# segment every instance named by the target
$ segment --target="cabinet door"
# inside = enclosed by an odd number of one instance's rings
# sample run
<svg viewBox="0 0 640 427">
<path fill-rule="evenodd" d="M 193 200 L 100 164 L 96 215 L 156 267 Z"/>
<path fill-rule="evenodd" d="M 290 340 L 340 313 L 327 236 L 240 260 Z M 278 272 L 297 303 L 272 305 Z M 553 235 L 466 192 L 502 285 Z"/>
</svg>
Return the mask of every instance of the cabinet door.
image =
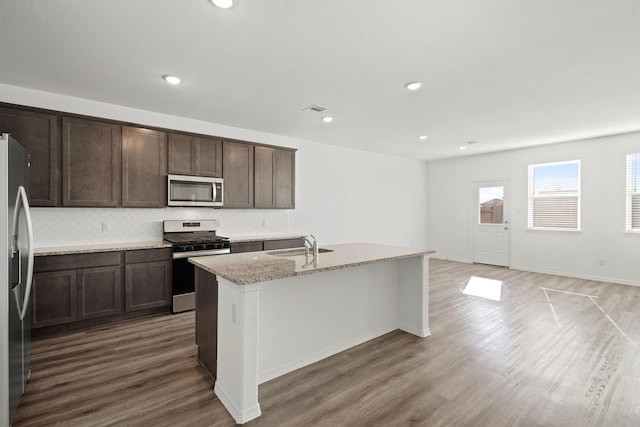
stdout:
<svg viewBox="0 0 640 427">
<path fill-rule="evenodd" d="M 77 299 L 76 270 L 64 270 L 63 271 L 36 273 L 33 277 L 32 299 L 33 315 L 32 327 L 36 328 L 67 323 L 77 320 Z"/>
<path fill-rule="evenodd" d="M 273 148 L 257 146 L 255 148 L 255 208 L 276 208 L 275 178 L 274 173 L 276 156 Z"/>
<path fill-rule="evenodd" d="M 255 146 L 255 208 L 280 208 L 291 209 L 295 207 L 295 151 L 278 149 L 267 147 Z"/>
<path fill-rule="evenodd" d="M 116 266 L 100 267 L 81 269 L 77 271 L 77 293 L 78 315 L 79 320 L 122 313 L 123 300 L 121 270 L 121 266 Z"/>
<path fill-rule="evenodd" d="M 194 155 L 195 151 L 195 138 L 191 135 L 171 133 L 168 138 L 168 173 L 172 174 L 187 175 L 194 175 L 196 170 L 196 164 Z"/>
<path fill-rule="evenodd" d="M 247 242 L 230 242 L 230 253 L 239 253 L 248 252 L 263 251 L 263 241 L 249 241 Z"/>
<path fill-rule="evenodd" d="M 199 176 L 222 177 L 222 140 L 197 136 L 171 133 L 169 137 L 168 171 L 172 174 L 191 175 Z"/>
<path fill-rule="evenodd" d="M 229 208 L 250 208 L 254 206 L 254 145 L 248 144 L 225 141 L 223 143 L 223 166 L 224 188 L 224 207 Z"/>
<path fill-rule="evenodd" d="M 57 206 L 59 202 L 60 180 L 61 173 L 60 162 L 60 140 L 58 120 L 56 115 L 0 107 L 0 133 L 9 133 L 26 148 L 30 156 L 29 181 L 29 201 L 32 206 Z"/>
<path fill-rule="evenodd" d="M 295 239 L 291 239 L 271 240 L 264 241 L 264 251 L 271 250 L 283 249 L 294 248 L 299 248 L 305 246 L 304 242 L 304 238 L 299 238 Z"/>
<path fill-rule="evenodd" d="M 195 140 L 195 156 L 196 164 L 195 173 L 199 176 L 222 177 L 222 169 L 223 165 L 222 156 L 222 141 L 210 138 L 196 137 Z"/>
<path fill-rule="evenodd" d="M 62 124 L 63 128 L 62 138 L 63 186 L 63 206 L 102 207 L 117 207 L 120 203 L 121 175 L 121 126 L 102 122 L 72 118 L 63 118 Z"/>
<path fill-rule="evenodd" d="M 291 209 L 295 208 L 295 151 L 276 149 L 274 154 L 275 158 L 274 167 L 274 174 L 275 208 Z"/>
<path fill-rule="evenodd" d="M 167 147 L 166 132 L 132 127 L 123 127 L 122 148 L 122 207 L 165 207 L 167 202 Z"/>
<path fill-rule="evenodd" d="M 126 265 L 125 270 L 125 308 L 127 312 L 162 306 L 169 306 L 171 297 L 171 261 L 157 261 L 153 262 Z"/>
</svg>

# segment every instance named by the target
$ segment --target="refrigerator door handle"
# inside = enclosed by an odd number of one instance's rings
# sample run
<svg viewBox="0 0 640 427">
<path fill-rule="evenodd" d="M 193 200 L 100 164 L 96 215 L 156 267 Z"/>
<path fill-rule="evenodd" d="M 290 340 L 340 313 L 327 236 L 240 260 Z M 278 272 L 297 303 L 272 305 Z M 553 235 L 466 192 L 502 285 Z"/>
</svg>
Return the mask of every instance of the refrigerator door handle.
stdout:
<svg viewBox="0 0 640 427">
<path fill-rule="evenodd" d="M 17 194 L 13 222 L 12 243 L 13 241 L 12 253 L 12 257 L 16 256 L 20 257 L 20 251 L 18 247 L 19 225 L 19 219 L 21 208 L 24 209 L 26 224 L 28 247 L 28 254 L 27 273 L 24 297 L 21 303 L 20 292 L 20 288 L 19 284 L 13 290 L 19 312 L 20 318 L 22 321 L 26 314 L 32 286 L 33 278 L 34 251 L 33 236 L 33 230 L 29 204 L 25 188 L 20 186 Z M 20 278 L 22 275 L 20 270 Z M 20 262 L 20 269 L 22 268 Z"/>
</svg>

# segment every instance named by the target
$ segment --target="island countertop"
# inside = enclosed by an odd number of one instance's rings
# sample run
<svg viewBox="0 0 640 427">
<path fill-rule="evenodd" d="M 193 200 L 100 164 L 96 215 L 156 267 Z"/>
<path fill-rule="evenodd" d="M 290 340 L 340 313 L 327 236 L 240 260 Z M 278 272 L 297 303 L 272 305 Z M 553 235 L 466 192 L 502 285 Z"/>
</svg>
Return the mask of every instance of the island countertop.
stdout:
<svg viewBox="0 0 640 427">
<path fill-rule="evenodd" d="M 347 243 L 349 244 L 325 245 L 321 246 L 318 259 L 314 262 L 312 253 L 306 258 L 302 249 L 290 249 L 261 252 L 240 253 L 221 256 L 195 257 L 189 258 L 189 262 L 209 272 L 238 285 L 245 285 L 330 270 L 334 270 L 385 261 L 429 255 L 436 251 L 430 250 L 366 243 Z"/>
</svg>

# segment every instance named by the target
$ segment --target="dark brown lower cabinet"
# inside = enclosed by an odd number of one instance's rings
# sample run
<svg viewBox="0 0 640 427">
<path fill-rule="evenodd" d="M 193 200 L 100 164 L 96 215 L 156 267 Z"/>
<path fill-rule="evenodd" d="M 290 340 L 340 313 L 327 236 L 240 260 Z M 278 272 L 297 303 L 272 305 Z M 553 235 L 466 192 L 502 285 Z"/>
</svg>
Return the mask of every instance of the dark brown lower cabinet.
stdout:
<svg viewBox="0 0 640 427">
<path fill-rule="evenodd" d="M 155 261 L 143 263 L 126 265 L 125 269 L 126 273 L 126 282 L 125 286 L 126 292 L 126 312 L 170 305 L 171 291 L 171 261 Z"/>
<path fill-rule="evenodd" d="M 78 320 L 86 319 L 110 315 L 118 314 L 122 312 L 123 299 L 121 273 L 122 268 L 119 264 L 115 266 L 99 267 L 81 269 L 77 270 L 77 282 Z"/>
<path fill-rule="evenodd" d="M 52 333 L 150 314 L 165 312 L 169 313 L 171 285 L 171 249 L 166 248 L 120 252 L 89 253 L 79 254 L 36 257 L 33 287 L 32 312 L 32 328 L 40 334 Z"/>
<path fill-rule="evenodd" d="M 77 320 L 77 289 L 76 270 L 61 270 L 63 271 L 45 272 L 36 272 L 33 277 L 32 300 L 32 311 L 33 315 L 32 324 L 32 328 L 36 328 L 67 323 Z"/>
<path fill-rule="evenodd" d="M 230 247 L 231 253 L 238 253 L 260 251 L 275 250 L 292 248 L 303 247 L 304 245 L 304 238 L 294 238 L 292 239 L 279 239 L 260 241 L 231 242 Z"/>
<path fill-rule="evenodd" d="M 246 242 L 230 242 L 230 249 L 231 253 L 241 253 L 248 252 L 263 251 L 263 241 L 248 241 Z"/>
<path fill-rule="evenodd" d="M 269 250 L 273 250 L 293 248 L 304 247 L 304 238 L 297 238 L 293 239 L 269 240 L 264 241 L 263 248 L 265 251 Z"/>
</svg>

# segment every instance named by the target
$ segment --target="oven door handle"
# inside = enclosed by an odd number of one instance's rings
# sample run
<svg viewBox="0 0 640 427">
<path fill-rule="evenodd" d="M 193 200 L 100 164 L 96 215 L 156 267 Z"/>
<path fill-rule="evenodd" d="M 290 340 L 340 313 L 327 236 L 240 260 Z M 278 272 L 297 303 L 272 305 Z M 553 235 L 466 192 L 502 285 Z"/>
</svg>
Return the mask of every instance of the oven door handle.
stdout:
<svg viewBox="0 0 640 427">
<path fill-rule="evenodd" d="M 193 257 L 208 256 L 227 254 L 230 254 L 230 249 L 226 248 L 227 249 L 194 251 L 173 253 L 172 259 L 181 259 Z"/>
</svg>

